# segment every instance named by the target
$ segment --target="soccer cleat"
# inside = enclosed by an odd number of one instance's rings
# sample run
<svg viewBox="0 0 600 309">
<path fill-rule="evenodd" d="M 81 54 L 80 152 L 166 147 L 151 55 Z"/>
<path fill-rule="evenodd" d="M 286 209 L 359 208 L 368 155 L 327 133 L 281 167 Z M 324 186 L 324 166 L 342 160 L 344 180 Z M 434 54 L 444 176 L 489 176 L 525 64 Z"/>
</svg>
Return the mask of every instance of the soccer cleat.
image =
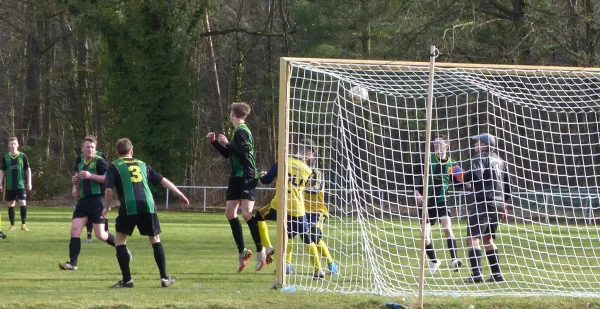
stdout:
<svg viewBox="0 0 600 309">
<path fill-rule="evenodd" d="M 438 260 L 439 261 L 433 262 L 431 263 L 429 269 L 429 274 L 432 275 L 438 270 L 441 264 L 442 263 Z"/>
<path fill-rule="evenodd" d="M 161 285 L 164 289 L 165 288 L 171 285 L 176 282 L 176 278 L 169 275 L 167 278 L 161 278 Z"/>
<path fill-rule="evenodd" d="M 325 273 L 320 269 L 314 273 L 313 276 L 313 280 L 317 280 L 324 279 L 325 277 Z"/>
<path fill-rule="evenodd" d="M 263 247 L 261 251 L 257 253 L 257 262 L 255 270 L 258 271 L 262 270 L 262 269 L 266 264 L 266 249 Z"/>
<path fill-rule="evenodd" d="M 462 261 L 459 259 L 452 259 L 452 265 L 454 272 L 458 272 L 460 267 L 462 266 Z"/>
<path fill-rule="evenodd" d="M 266 264 L 271 264 L 273 261 L 273 256 L 275 253 L 275 252 L 274 248 L 270 246 L 270 247 L 267 248 L 266 253 Z"/>
<path fill-rule="evenodd" d="M 9 231 L 15 231 L 16 229 L 14 225 L 12 225 L 9 227 Z"/>
<path fill-rule="evenodd" d="M 76 271 L 78 269 L 77 266 L 73 266 L 70 262 L 62 262 L 58 264 L 58 265 L 61 270 L 67 270 Z"/>
<path fill-rule="evenodd" d="M 133 280 L 132 279 L 127 282 L 122 281 L 124 280 L 119 280 L 116 284 L 111 286 L 111 288 L 133 288 L 134 286 Z"/>
<path fill-rule="evenodd" d="M 23 231 L 29 231 L 29 230 L 26 225 L 27 224 L 22 224 L 21 229 Z"/>
<path fill-rule="evenodd" d="M 0 238 L 4 239 L 8 236 L 6 234 L 0 231 Z"/>
<path fill-rule="evenodd" d="M 505 281 L 502 275 L 503 274 L 494 274 L 486 281 L 489 282 L 501 282 Z"/>
<path fill-rule="evenodd" d="M 481 275 L 477 276 L 472 275 L 464 279 L 464 282 L 467 283 L 482 283 L 484 281 L 482 276 Z"/>
<path fill-rule="evenodd" d="M 288 275 L 292 274 L 292 268 L 291 264 L 287 263 L 286 266 L 286 275 Z"/>
<path fill-rule="evenodd" d="M 334 262 L 328 264 L 328 268 L 329 272 L 331 275 L 335 275 L 339 273 L 339 269 L 336 263 Z"/>
<path fill-rule="evenodd" d="M 91 243 L 92 242 L 92 238 L 85 238 L 84 241 L 86 243 Z"/>
<path fill-rule="evenodd" d="M 239 262 L 238 273 L 242 271 L 245 267 L 248 261 L 252 256 L 253 254 L 251 250 L 246 248 L 239 254 L 239 259 L 238 257 Z"/>
</svg>

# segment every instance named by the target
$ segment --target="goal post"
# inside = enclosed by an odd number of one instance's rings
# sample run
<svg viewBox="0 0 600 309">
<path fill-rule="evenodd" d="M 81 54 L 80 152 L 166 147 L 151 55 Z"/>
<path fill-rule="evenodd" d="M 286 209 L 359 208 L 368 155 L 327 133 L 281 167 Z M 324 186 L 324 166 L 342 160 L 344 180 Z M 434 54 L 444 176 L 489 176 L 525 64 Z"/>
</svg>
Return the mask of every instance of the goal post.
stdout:
<svg viewBox="0 0 600 309">
<path fill-rule="evenodd" d="M 276 273 L 278 285 L 293 285 L 301 290 L 412 296 L 418 296 L 421 285 L 426 295 L 515 296 L 571 295 L 595 297 L 600 296 L 600 231 L 597 211 L 600 204 L 600 68 L 592 68 L 436 63 L 433 91 L 429 92 L 430 63 L 364 60 L 304 58 L 281 58 L 278 147 L 278 207 Z M 438 134 L 447 135 L 450 142 L 449 156 L 468 172 L 474 152 L 472 136 L 487 132 L 497 138 L 495 150 L 507 163 L 511 181 L 511 203 L 508 223 L 501 223 L 496 236 L 504 282 L 473 284 L 463 282 L 471 270 L 466 242 L 467 220 L 459 220 L 473 203 L 472 193 L 455 186 L 446 198 L 458 255 L 464 265 L 455 273 L 450 264 L 448 238 L 438 222 L 432 226 L 432 243 L 442 267 L 433 274 L 425 273 L 421 284 L 422 267 L 429 267 L 429 259 L 421 263 L 422 230 L 413 192 L 421 180 L 426 150 L 430 143 L 427 132 L 427 101 L 432 102 L 431 139 Z M 305 137 L 314 142 L 316 160 L 313 167 L 322 172 L 325 203 L 328 207 L 328 217 L 322 223 L 322 239 L 338 269 L 335 274 L 328 274 L 329 259 L 320 247 L 321 267 L 326 273 L 325 278 L 313 281 L 314 269 L 309 250 L 300 239 L 293 239 L 290 268 L 286 267 L 286 220 L 285 207 L 288 181 L 285 169 L 290 147 L 298 146 Z M 480 260 L 486 280 L 491 273 L 486 256 Z"/>
</svg>

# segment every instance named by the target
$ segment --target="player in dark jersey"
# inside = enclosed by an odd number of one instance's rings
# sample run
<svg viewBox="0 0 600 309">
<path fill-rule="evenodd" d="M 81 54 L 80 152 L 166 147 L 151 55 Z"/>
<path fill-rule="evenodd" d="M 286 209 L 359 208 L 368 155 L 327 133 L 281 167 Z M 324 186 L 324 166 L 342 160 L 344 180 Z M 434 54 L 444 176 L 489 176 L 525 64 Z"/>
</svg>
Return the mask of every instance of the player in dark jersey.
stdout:
<svg viewBox="0 0 600 309">
<path fill-rule="evenodd" d="M 257 220 L 253 215 L 253 209 L 256 197 L 256 187 L 258 179 L 258 173 L 256 166 L 253 136 L 248 127 L 245 120 L 251 109 L 247 103 L 236 102 L 231 105 L 230 119 L 234 127 L 230 142 L 222 133 L 217 137 L 214 132 L 208 133 L 207 138 L 216 149 L 225 157 L 231 160 L 232 168 L 226 198 L 226 213 L 238 251 L 238 272 L 242 271 L 253 254 L 250 249 L 245 248 L 243 237 L 242 227 L 237 215 L 238 206 L 242 211 L 242 216 L 247 223 L 257 250 L 257 258 L 256 271 L 261 270 L 266 263 L 266 251 L 261 242 Z"/>
<path fill-rule="evenodd" d="M 444 233 L 447 238 L 447 243 L 451 259 L 452 268 L 457 272 L 462 265 L 462 261 L 457 256 L 457 242 L 452 229 L 451 224 L 450 211 L 447 206 L 447 196 L 449 189 L 455 185 L 464 185 L 463 178 L 463 172 L 458 163 L 447 154 L 450 146 L 447 136 L 440 134 L 434 139 L 430 161 L 430 169 L 428 187 L 428 194 L 427 209 L 428 219 L 425 224 L 425 233 L 426 253 L 431 261 L 429 273 L 433 274 L 437 271 L 441 264 L 433 247 L 431 231 L 432 225 L 439 221 Z M 421 185 L 416 187 L 415 194 L 416 204 L 422 207 L 424 188 L 421 180 Z M 419 217 L 422 218 L 422 208 L 419 206 Z M 465 187 L 470 188 L 470 184 L 466 184 Z M 424 170 L 420 173 L 424 176 Z"/>
<path fill-rule="evenodd" d="M 15 218 L 15 212 L 14 208 L 17 200 L 19 201 L 21 221 L 21 231 L 29 231 L 26 225 L 27 211 L 26 205 L 27 191 L 31 191 L 32 187 L 32 176 L 27 156 L 18 150 L 19 144 L 16 137 L 13 137 L 8 140 L 9 152 L 4 155 L 2 162 L 0 173 L 0 190 L 4 190 L 5 194 L 5 199 L 9 204 L 8 212 L 10 224 L 9 231 L 16 231 L 14 224 Z M 5 184 L 3 187 L 3 181 Z"/>
<path fill-rule="evenodd" d="M 77 188 L 76 188 L 78 180 L 77 175 L 80 163 L 85 160 L 83 150 L 82 148 L 82 153 L 78 156 L 75 163 L 74 168 L 75 175 L 73 176 L 72 181 L 74 187 L 73 192 L 77 192 Z M 85 242 L 89 243 L 92 242 L 93 224 L 89 219 L 86 225 L 87 235 Z M 108 162 L 108 161 L 104 153 L 96 149 L 96 156 L 100 157 Z M 105 223 L 104 221 L 105 227 L 105 231 L 108 232 L 108 219 L 104 217 Z M 73 193 L 74 197 L 77 193 Z"/>
<path fill-rule="evenodd" d="M 113 190 L 116 190 L 120 203 L 119 212 L 115 222 L 116 238 L 116 254 L 123 278 L 111 287 L 118 288 L 130 288 L 134 286 L 129 266 L 130 258 L 126 244 L 127 237 L 131 236 L 136 226 L 141 235 L 147 236 L 154 252 L 154 257 L 160 273 L 162 287 L 167 287 L 175 282 L 175 278 L 167 274 L 165 254 L 159 235 L 161 230 L 153 197 L 149 187 L 149 183 L 160 184 L 177 194 L 182 205 L 188 205 L 189 201 L 185 196 L 176 186 L 145 163 L 133 158 L 133 146 L 130 140 L 122 137 L 116 144 L 118 159 L 112 162 L 107 175 L 106 190 L 106 196 L 107 202 L 103 214 L 104 215 L 108 212 L 112 203 Z"/>
<path fill-rule="evenodd" d="M 475 142 L 474 147 L 475 155 L 471 158 L 471 170 L 464 175 L 464 182 L 472 182 L 474 193 L 474 202 L 469 208 L 467 235 L 467 245 L 469 249 L 469 259 L 472 270 L 471 276 L 466 278 L 464 282 L 473 283 L 483 282 L 481 267 L 482 250 L 479 242 L 483 244 L 491 272 L 488 282 L 503 282 L 504 278 L 500 268 L 499 251 L 494 241 L 500 220 L 506 221 L 507 205 L 511 199 L 511 192 L 509 172 L 506 162 L 494 151 L 496 140 L 494 136 L 489 134 L 480 134 L 472 138 Z"/>
<path fill-rule="evenodd" d="M 74 271 L 78 269 L 78 258 L 81 248 L 80 234 L 88 221 L 92 221 L 94 231 L 97 238 L 112 246 L 115 246 L 114 236 L 104 231 L 104 224 L 103 211 L 105 203 L 105 174 L 108 168 L 108 163 L 100 157 L 96 156 L 96 146 L 97 142 L 95 138 L 91 136 L 87 136 L 84 140 L 83 147 L 84 159 L 78 164 L 78 171 L 76 175 L 77 180 L 77 184 L 73 189 L 73 196 L 79 198 L 72 216 L 72 223 L 70 231 L 69 256 L 69 261 L 58 263 L 60 269 Z"/>
</svg>

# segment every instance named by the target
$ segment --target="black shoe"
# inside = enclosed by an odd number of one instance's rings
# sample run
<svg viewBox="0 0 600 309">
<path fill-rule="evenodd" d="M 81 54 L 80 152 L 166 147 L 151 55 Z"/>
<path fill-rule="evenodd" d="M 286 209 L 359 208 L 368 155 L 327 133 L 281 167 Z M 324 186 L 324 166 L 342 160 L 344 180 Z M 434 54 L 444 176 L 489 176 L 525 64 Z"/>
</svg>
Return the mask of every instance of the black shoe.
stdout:
<svg viewBox="0 0 600 309">
<path fill-rule="evenodd" d="M 472 275 L 464 279 L 464 282 L 467 283 L 480 283 L 484 282 L 483 277 L 481 275 L 477 276 L 474 276 Z"/>
<path fill-rule="evenodd" d="M 486 281 L 489 282 L 501 282 L 505 281 L 502 275 L 503 274 L 494 274 Z"/>
<path fill-rule="evenodd" d="M 325 274 L 320 268 L 318 271 L 313 274 L 313 280 L 320 280 L 325 278 Z"/>
<path fill-rule="evenodd" d="M 8 236 L 7 235 L 0 231 L 0 238 L 4 239 Z"/>
<path fill-rule="evenodd" d="M 110 287 L 114 288 L 133 288 L 134 286 L 133 280 L 132 279 L 127 282 L 123 282 L 123 280 L 120 280 L 114 285 Z"/>
</svg>

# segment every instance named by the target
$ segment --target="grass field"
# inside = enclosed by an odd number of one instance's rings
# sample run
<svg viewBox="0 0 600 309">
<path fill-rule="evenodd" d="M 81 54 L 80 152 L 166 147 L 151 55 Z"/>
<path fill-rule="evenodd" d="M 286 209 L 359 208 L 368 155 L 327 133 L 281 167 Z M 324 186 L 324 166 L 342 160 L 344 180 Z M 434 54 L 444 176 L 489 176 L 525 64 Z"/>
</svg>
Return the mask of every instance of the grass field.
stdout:
<svg viewBox="0 0 600 309">
<path fill-rule="evenodd" d="M 253 271 L 253 261 L 248 269 L 238 275 L 235 249 L 228 224 L 222 214 L 215 214 L 184 212 L 162 212 L 160 216 L 163 233 L 161 237 L 166 252 L 168 272 L 177 277 L 177 283 L 166 289 L 160 288 L 158 272 L 153 257 L 152 249 L 145 238 L 135 234 L 127 243 L 134 256 L 131 266 L 136 288 L 115 290 L 108 287 L 120 279 L 120 273 L 113 248 L 97 240 L 89 244 L 83 243 L 79 263 L 79 270 L 75 272 L 60 271 L 56 264 L 67 259 L 71 208 L 30 207 L 28 223 L 31 232 L 7 232 L 6 208 L 2 206 L 3 231 L 8 234 L 8 238 L 0 241 L 0 308 L 353 308 L 384 308 L 387 301 L 395 301 L 415 307 L 417 299 L 411 295 L 406 303 L 399 297 L 386 297 L 367 294 L 312 292 L 283 293 L 269 289 L 274 280 L 273 265 L 258 273 Z M 425 308 L 467 308 L 470 304 L 477 308 L 600 308 L 600 298 L 544 297 L 494 297 L 426 297 Z M 251 239 L 244 224 L 246 242 Z M 598 236 L 597 232 L 590 237 L 595 237 L 597 245 Z M 599 274 L 591 274 L 597 280 Z M 434 282 L 439 285 L 444 282 Z"/>
</svg>

